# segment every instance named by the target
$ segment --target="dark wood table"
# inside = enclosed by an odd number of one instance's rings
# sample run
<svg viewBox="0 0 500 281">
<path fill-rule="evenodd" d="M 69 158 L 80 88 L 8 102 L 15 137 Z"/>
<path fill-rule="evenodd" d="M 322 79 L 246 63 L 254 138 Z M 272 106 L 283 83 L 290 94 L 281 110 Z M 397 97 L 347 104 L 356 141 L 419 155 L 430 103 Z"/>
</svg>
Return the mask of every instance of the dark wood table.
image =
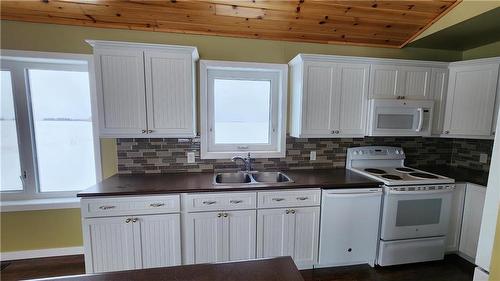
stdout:
<svg viewBox="0 0 500 281">
<path fill-rule="evenodd" d="M 99 281 L 103 280 L 110 281 L 141 280 L 190 281 L 304 281 L 301 275 L 293 261 L 290 257 L 278 257 L 278 258 L 254 260 L 250 261 L 209 264 L 203 264 L 168 267 L 125 271 L 91 274 L 67 276 L 41 279 L 36 280 L 80 281 Z"/>
</svg>

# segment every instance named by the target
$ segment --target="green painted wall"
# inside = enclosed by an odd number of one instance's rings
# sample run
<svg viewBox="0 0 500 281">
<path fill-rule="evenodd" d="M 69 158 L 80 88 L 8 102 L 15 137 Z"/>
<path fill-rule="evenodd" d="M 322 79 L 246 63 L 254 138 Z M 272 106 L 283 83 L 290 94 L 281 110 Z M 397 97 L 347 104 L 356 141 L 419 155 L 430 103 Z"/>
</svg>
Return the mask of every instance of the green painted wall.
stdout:
<svg viewBox="0 0 500 281">
<path fill-rule="evenodd" d="M 208 36 L 173 34 L 110 29 L 104 29 L 7 21 L 0 21 L 1 33 L 0 48 L 5 49 L 77 53 L 91 53 L 91 48 L 83 40 L 92 39 L 171 44 L 188 45 L 196 46 L 202 59 L 267 62 L 280 63 L 286 63 L 298 53 L 328 54 L 428 60 L 455 61 L 462 59 L 462 53 L 458 51 L 451 51 L 413 48 L 397 49 L 303 43 Z M 0 252 L 62 247 L 78 246 L 82 245 L 80 214 L 78 209 L 64 209 L 62 210 L 33 211 L 2 213 L 0 217 L 1 236 Z M 116 150 L 114 140 L 101 140 L 103 175 L 106 177 L 116 172 Z"/>
<path fill-rule="evenodd" d="M 499 41 L 492 43 L 475 48 L 463 51 L 463 60 L 467 60 L 474 59 L 491 57 L 500 56 L 500 41 Z"/>
</svg>

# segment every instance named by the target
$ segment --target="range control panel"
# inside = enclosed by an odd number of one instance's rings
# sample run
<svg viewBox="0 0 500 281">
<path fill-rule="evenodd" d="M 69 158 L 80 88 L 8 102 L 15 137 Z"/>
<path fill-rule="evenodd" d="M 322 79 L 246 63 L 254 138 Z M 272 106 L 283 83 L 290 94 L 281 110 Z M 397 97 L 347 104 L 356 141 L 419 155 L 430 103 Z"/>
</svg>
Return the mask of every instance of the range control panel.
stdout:
<svg viewBox="0 0 500 281">
<path fill-rule="evenodd" d="M 405 155 L 403 149 L 399 147 L 394 147 L 372 146 L 368 147 L 358 147 L 348 148 L 348 158 L 352 160 L 362 160 L 364 159 L 369 160 L 373 159 L 384 160 L 396 160 L 405 159 Z"/>
</svg>

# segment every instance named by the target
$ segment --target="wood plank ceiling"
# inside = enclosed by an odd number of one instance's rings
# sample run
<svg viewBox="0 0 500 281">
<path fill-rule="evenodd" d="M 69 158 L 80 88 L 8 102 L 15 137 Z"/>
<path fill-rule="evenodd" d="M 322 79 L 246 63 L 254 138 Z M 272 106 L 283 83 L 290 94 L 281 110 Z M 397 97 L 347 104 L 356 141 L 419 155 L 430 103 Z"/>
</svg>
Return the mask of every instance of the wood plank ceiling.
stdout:
<svg viewBox="0 0 500 281">
<path fill-rule="evenodd" d="M 339 44 L 366 45 L 399 48 L 403 47 L 421 32 L 456 5 L 460 0 L 369 1 L 363 0 L 340 1 L 314 0 L 209 0 L 204 1 L 170 0 L 121 0 L 1 0 L 1 19 L 95 27 L 226 36 L 248 38 Z"/>
</svg>

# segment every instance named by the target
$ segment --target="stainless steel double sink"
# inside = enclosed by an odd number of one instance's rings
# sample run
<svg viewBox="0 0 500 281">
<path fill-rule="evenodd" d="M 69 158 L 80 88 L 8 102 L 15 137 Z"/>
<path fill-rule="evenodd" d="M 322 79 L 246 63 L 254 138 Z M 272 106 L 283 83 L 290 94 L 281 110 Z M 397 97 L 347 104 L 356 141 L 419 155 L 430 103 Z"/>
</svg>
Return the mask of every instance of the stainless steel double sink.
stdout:
<svg viewBox="0 0 500 281">
<path fill-rule="evenodd" d="M 249 172 L 240 172 L 218 173 L 214 174 L 214 186 L 247 186 L 247 184 L 250 188 L 253 184 L 274 183 L 293 183 L 293 181 L 285 174 L 281 172 L 261 172 L 253 171 Z"/>
</svg>

